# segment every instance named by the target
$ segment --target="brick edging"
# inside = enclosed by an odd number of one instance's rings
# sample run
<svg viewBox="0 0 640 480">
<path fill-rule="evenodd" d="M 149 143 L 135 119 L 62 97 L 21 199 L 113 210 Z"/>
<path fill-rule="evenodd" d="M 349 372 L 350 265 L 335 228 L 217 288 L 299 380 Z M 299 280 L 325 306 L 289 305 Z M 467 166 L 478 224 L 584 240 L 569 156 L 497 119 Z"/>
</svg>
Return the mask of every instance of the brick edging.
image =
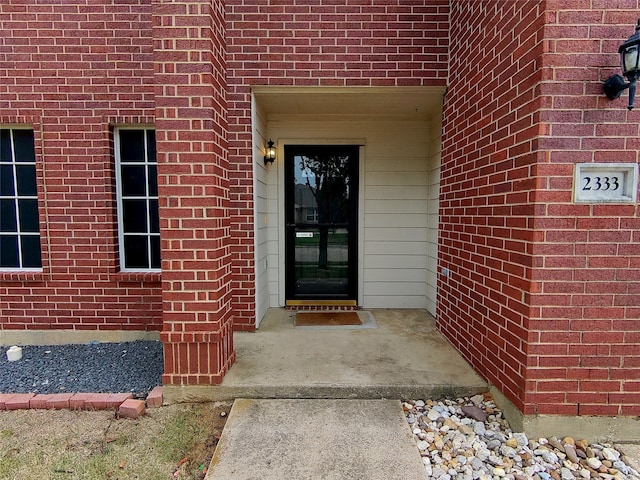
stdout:
<svg viewBox="0 0 640 480">
<path fill-rule="evenodd" d="M 135 418 L 145 413 L 145 408 L 156 408 L 162 406 L 163 400 L 163 387 L 157 386 L 147 396 L 146 401 L 133 399 L 133 394 L 129 393 L 67 393 L 45 394 L 24 393 L 6 394 L 0 394 L 0 410 L 39 409 L 99 410 L 107 410 L 111 409 L 118 410 L 120 417 Z"/>
</svg>

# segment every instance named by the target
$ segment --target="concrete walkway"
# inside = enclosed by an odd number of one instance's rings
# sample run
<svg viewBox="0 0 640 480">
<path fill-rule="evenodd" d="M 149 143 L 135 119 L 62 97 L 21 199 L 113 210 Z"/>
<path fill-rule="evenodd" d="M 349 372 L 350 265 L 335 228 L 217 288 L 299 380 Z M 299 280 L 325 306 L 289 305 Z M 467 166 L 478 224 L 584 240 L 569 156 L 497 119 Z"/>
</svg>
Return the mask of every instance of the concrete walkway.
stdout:
<svg viewBox="0 0 640 480">
<path fill-rule="evenodd" d="M 364 325 L 360 327 L 294 327 L 294 312 L 272 308 L 256 333 L 235 333 L 234 340 L 237 359 L 221 385 L 204 390 L 208 400 L 236 399 L 206 478 L 210 480 L 425 480 L 426 474 L 409 427 L 404 417 L 399 399 L 453 397 L 471 395 L 486 391 L 489 386 L 471 368 L 435 328 L 435 320 L 423 310 L 379 310 L 360 312 Z M 191 401 L 204 393 L 200 390 L 174 389 L 170 401 Z"/>
<path fill-rule="evenodd" d="M 628 464 L 637 471 L 640 472 L 640 444 L 621 444 L 616 446 L 621 453 L 626 456 Z"/>
<path fill-rule="evenodd" d="M 414 480 L 423 480 L 427 478 L 418 450 L 398 400 L 255 400 L 239 399 L 234 404 L 207 474 L 206 480 Z"/>
</svg>

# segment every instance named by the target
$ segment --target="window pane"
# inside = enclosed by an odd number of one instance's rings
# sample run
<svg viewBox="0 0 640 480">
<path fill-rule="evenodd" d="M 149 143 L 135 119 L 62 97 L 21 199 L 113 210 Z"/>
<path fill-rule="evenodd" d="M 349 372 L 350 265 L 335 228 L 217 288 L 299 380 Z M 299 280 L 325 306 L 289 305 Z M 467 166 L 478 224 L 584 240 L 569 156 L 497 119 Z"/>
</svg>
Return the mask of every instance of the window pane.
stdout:
<svg viewBox="0 0 640 480">
<path fill-rule="evenodd" d="M 23 232 L 39 232 L 39 228 L 38 209 L 37 200 L 33 199 L 20 199 L 18 202 L 19 219 L 20 229 Z"/>
<path fill-rule="evenodd" d="M 157 168 L 157 165 L 149 165 L 148 170 L 149 194 L 148 195 L 157 197 L 158 195 Z"/>
<path fill-rule="evenodd" d="M 0 200 L 0 231 L 5 232 L 17 232 L 17 219 L 16 215 L 15 202 L 13 199 L 9 200 Z"/>
<path fill-rule="evenodd" d="M 149 268 L 147 237 L 145 236 L 124 236 L 124 242 L 125 268 Z"/>
<path fill-rule="evenodd" d="M 156 158 L 155 130 L 141 128 L 117 130 L 119 149 L 117 157 L 119 190 L 119 212 L 122 228 L 120 235 L 122 243 L 122 267 L 126 269 L 141 269 L 160 268 L 159 224 L 157 190 L 158 190 Z"/>
<path fill-rule="evenodd" d="M 36 179 L 34 135 L 33 130 L 25 129 L 0 129 L 0 188 L 0 228 L 0 232 L 9 234 L 0 236 L 0 268 L 41 268 L 41 263 L 38 208 L 37 194 Z"/>
<path fill-rule="evenodd" d="M 153 236 L 150 238 L 151 250 L 151 268 L 161 268 L 160 242 L 160 236 Z"/>
<path fill-rule="evenodd" d="M 125 233 L 147 233 L 147 202 L 144 200 L 123 200 L 123 225 Z"/>
<path fill-rule="evenodd" d="M 12 162 L 11 151 L 10 129 L 0 129 L 0 162 Z"/>
<path fill-rule="evenodd" d="M 13 130 L 14 144 L 14 157 L 16 162 L 35 162 L 35 156 L 34 137 L 33 130 Z"/>
<path fill-rule="evenodd" d="M 155 134 L 155 130 L 147 130 L 147 140 L 148 156 L 147 158 L 149 162 L 156 162 L 156 149 Z"/>
<path fill-rule="evenodd" d="M 145 160 L 144 153 L 144 130 L 119 130 L 120 144 L 120 159 L 124 162 L 132 162 L 130 161 L 142 162 Z"/>
<path fill-rule="evenodd" d="M 145 167 L 141 165 L 124 165 L 121 167 L 122 185 L 122 196 L 145 196 L 146 178 Z"/>
<path fill-rule="evenodd" d="M 0 196 L 11 196 L 15 194 L 14 182 L 13 177 L 13 169 L 11 165 L 5 165 L 0 165 Z"/>
<path fill-rule="evenodd" d="M 16 165 L 17 189 L 18 195 L 25 196 L 37 196 L 36 181 L 36 172 L 35 165 Z"/>
<path fill-rule="evenodd" d="M 149 200 L 149 209 L 150 231 L 152 233 L 159 233 L 159 217 L 158 200 Z"/>
<path fill-rule="evenodd" d="M 40 240 L 39 236 L 33 236 L 22 236 L 21 241 L 23 264 L 22 266 L 26 268 L 37 268 L 41 267 L 41 255 Z"/>
<path fill-rule="evenodd" d="M 19 267 L 18 252 L 18 236 L 0 236 L 0 267 L 10 267 L 12 268 Z"/>
</svg>

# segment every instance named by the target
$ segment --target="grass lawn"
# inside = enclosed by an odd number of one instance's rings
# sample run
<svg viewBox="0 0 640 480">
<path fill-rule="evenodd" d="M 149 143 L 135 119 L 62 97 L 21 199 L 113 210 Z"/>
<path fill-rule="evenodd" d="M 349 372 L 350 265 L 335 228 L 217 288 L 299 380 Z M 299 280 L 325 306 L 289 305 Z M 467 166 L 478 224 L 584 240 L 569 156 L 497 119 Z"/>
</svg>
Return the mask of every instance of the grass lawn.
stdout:
<svg viewBox="0 0 640 480">
<path fill-rule="evenodd" d="M 136 479 L 152 480 L 159 479 L 203 479 L 231 407 L 229 403 L 172 405 L 148 410 L 146 415 L 136 420 L 118 419 L 113 411 L 23 410 L 13 411 L 0 411 L 0 479 L 53 479 L 58 480 L 91 479 L 117 480 Z"/>
</svg>

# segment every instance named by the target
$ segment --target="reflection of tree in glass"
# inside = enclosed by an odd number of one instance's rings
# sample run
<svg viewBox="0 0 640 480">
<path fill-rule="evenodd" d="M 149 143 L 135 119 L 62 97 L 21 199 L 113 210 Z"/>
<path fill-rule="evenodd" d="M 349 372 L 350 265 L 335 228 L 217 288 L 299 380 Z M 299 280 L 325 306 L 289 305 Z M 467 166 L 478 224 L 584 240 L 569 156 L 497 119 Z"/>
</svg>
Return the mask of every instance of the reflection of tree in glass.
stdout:
<svg viewBox="0 0 640 480">
<path fill-rule="evenodd" d="M 328 269 L 328 236 L 330 224 L 348 223 L 349 215 L 348 207 L 349 189 L 349 155 L 339 155 L 333 152 L 323 152 L 312 156 L 302 155 L 300 167 L 303 171 L 307 170 L 313 174 L 306 174 L 306 183 L 315 198 L 318 210 L 319 237 L 319 249 L 318 268 Z M 311 177 L 315 180 L 313 186 L 310 181 Z"/>
</svg>

